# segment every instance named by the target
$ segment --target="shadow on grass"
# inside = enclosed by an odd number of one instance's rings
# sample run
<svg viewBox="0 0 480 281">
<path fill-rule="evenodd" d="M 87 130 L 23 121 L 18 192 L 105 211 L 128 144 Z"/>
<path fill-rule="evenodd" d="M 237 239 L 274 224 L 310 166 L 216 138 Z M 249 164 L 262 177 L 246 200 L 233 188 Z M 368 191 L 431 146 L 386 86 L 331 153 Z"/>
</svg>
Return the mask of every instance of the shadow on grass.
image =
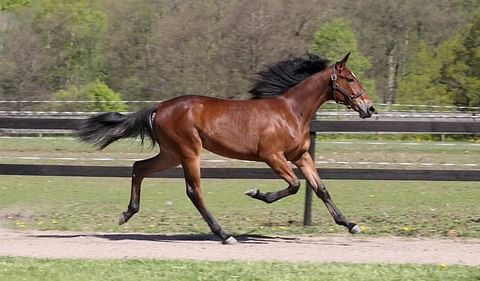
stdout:
<svg viewBox="0 0 480 281">
<path fill-rule="evenodd" d="M 140 241 L 168 242 L 177 243 L 188 241 L 221 241 L 218 237 L 212 234 L 154 234 L 132 233 L 119 233 L 85 234 L 72 234 L 66 233 L 64 234 L 37 234 L 31 235 L 31 237 L 40 238 L 56 238 L 63 239 L 72 238 L 91 237 L 115 241 L 129 240 Z M 299 239 L 298 238 L 288 237 L 270 236 L 250 234 L 242 234 L 234 236 L 239 242 L 249 244 L 262 244 L 278 242 L 286 242 L 290 241 L 293 242 Z"/>
</svg>

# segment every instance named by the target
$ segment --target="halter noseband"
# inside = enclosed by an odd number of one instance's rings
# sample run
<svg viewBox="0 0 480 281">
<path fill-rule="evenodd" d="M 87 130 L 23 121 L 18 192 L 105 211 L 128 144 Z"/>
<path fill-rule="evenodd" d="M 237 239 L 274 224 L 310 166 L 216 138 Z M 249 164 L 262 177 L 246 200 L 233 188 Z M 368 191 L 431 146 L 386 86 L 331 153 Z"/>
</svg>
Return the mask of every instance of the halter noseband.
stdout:
<svg viewBox="0 0 480 281">
<path fill-rule="evenodd" d="M 335 68 L 335 64 L 333 67 L 332 65 L 332 72 L 333 72 L 330 78 L 332 82 L 332 87 L 333 97 L 336 103 L 345 105 L 350 108 L 351 108 L 352 105 L 354 100 L 364 95 L 364 92 L 359 92 L 353 95 L 349 94 L 346 90 L 340 87 L 337 82 L 337 77 Z M 345 98 L 348 103 L 344 102 L 339 102 L 339 101 L 336 96 L 337 91 L 344 95 Z"/>
</svg>

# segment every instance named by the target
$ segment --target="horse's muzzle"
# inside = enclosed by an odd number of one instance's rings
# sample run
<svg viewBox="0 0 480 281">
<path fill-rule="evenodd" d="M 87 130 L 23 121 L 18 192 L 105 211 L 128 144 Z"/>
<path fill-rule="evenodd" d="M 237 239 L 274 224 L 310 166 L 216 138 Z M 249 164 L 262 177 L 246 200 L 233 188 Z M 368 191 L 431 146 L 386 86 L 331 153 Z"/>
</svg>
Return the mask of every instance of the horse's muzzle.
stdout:
<svg viewBox="0 0 480 281">
<path fill-rule="evenodd" d="M 359 110 L 358 111 L 361 119 L 370 118 L 374 113 L 375 115 L 376 111 L 375 107 L 371 104 L 363 104 L 359 106 Z"/>
</svg>

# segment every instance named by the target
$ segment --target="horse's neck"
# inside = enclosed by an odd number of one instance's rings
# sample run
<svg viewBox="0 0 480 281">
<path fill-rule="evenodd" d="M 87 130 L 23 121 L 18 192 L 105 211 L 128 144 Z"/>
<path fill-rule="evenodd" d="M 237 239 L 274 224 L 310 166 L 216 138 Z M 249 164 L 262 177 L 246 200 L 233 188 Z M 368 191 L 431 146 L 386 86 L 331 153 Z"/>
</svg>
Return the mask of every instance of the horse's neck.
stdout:
<svg viewBox="0 0 480 281">
<path fill-rule="evenodd" d="M 330 89 L 329 88 L 329 74 L 323 71 L 308 78 L 287 92 L 284 96 L 292 102 L 292 108 L 297 116 L 301 119 L 302 123 L 306 125 L 313 119 L 319 107 L 324 103 L 330 99 L 329 96 Z"/>
</svg>

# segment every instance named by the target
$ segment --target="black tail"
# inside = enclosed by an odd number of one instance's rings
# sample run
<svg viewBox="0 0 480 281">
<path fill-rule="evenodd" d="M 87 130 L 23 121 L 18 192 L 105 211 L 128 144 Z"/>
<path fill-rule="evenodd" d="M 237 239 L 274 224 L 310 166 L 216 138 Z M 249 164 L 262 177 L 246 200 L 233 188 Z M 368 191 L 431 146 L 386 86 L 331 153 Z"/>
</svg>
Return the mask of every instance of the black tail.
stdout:
<svg viewBox="0 0 480 281">
<path fill-rule="evenodd" d="M 122 138 L 133 138 L 140 136 L 143 145 L 143 143 L 145 136 L 149 137 L 153 144 L 155 144 L 155 137 L 153 129 L 153 117 L 157 107 L 157 105 L 152 105 L 130 114 L 125 115 L 117 112 L 109 112 L 96 115 L 87 119 L 82 122 L 78 131 L 78 136 L 82 141 L 96 145 L 102 149 L 109 145 L 109 144 Z"/>
</svg>

